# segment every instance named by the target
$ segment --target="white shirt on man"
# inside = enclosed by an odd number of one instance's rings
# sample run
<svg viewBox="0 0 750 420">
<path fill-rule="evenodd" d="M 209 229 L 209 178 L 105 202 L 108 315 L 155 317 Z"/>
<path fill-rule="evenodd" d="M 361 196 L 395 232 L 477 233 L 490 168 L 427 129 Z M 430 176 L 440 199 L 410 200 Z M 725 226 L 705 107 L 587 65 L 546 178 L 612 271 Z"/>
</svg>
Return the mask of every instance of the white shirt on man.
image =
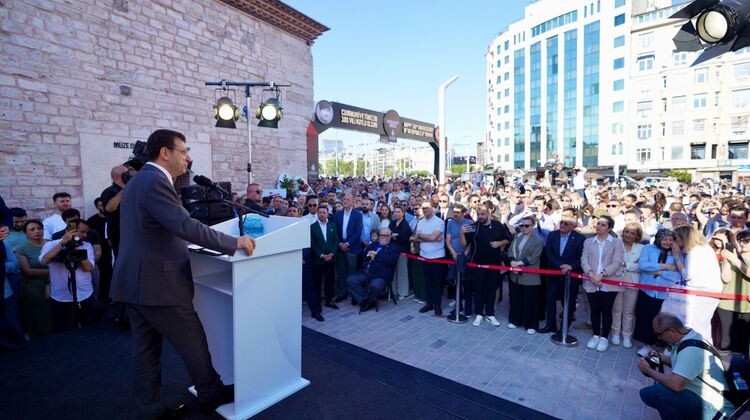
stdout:
<svg viewBox="0 0 750 420">
<path fill-rule="evenodd" d="M 49 265 L 50 289 L 50 297 L 56 301 L 61 302 L 72 302 L 73 298 L 72 294 L 68 288 L 68 282 L 69 272 L 63 263 L 52 261 Z M 77 299 L 79 302 L 89 297 L 93 294 L 93 285 L 91 272 L 86 272 L 79 267 L 75 272 L 76 278 L 76 283 Z M 46 242 L 42 247 L 39 258 L 40 260 L 56 246 L 62 239 Z M 87 254 L 87 259 L 92 265 L 95 264 L 94 251 L 91 244 L 87 242 L 83 242 L 80 248 L 86 250 Z"/>
</svg>

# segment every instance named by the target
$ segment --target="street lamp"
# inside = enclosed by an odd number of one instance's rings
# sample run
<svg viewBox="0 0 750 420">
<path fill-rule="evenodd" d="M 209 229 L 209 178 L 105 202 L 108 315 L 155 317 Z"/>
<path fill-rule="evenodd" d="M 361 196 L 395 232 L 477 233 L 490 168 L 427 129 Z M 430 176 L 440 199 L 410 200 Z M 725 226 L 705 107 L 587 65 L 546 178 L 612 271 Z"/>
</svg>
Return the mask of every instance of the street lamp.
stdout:
<svg viewBox="0 0 750 420">
<path fill-rule="evenodd" d="M 439 155 L 439 179 L 440 183 L 445 183 L 446 161 L 447 139 L 447 134 L 445 122 L 445 91 L 450 84 L 457 80 L 459 76 L 455 75 L 439 86 L 439 137 L 438 141 Z"/>
<path fill-rule="evenodd" d="M 247 131 L 248 141 L 248 161 L 247 166 L 248 180 L 248 184 L 252 184 L 252 137 L 251 126 L 249 118 L 250 109 L 252 109 L 250 88 L 255 87 L 266 87 L 276 92 L 276 98 L 272 98 L 264 102 L 258 109 L 256 113 L 257 118 L 261 120 L 258 125 L 263 127 L 278 128 L 278 122 L 281 118 L 281 106 L 279 101 L 280 93 L 279 87 L 288 87 L 292 84 L 278 84 L 274 82 L 233 82 L 225 80 L 215 82 L 205 82 L 205 86 L 220 86 L 221 92 L 226 92 L 228 86 L 237 86 L 244 87 L 246 98 L 246 106 L 248 117 Z M 234 104 L 229 97 L 224 96 L 219 99 L 214 107 L 215 117 L 217 121 L 216 127 L 236 129 L 235 121 L 239 118 L 239 112 Z M 270 101 L 275 99 L 275 103 Z"/>
</svg>

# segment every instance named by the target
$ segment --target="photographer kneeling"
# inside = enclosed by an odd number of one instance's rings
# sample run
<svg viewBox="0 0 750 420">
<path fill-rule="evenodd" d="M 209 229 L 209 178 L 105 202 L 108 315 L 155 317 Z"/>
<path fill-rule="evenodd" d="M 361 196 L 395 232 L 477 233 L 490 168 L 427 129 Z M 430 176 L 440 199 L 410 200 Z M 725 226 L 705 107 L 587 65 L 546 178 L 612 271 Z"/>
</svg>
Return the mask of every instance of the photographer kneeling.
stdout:
<svg viewBox="0 0 750 420">
<path fill-rule="evenodd" d="M 47 242 L 42 247 L 39 258 L 41 263 L 49 266 L 50 286 L 50 305 L 53 321 L 53 331 L 57 332 L 91 324 L 95 300 L 93 294 L 93 286 L 91 272 L 94 268 L 94 250 L 91 244 L 83 241 L 84 236 L 79 230 L 80 222 L 75 222 L 75 229 L 70 228 L 61 239 Z"/>
<path fill-rule="evenodd" d="M 666 312 L 660 312 L 653 320 L 652 325 L 657 337 L 672 347 L 671 357 L 653 351 L 646 357 L 638 360 L 638 368 L 646 376 L 654 379 L 656 383 L 640 390 L 641 400 L 647 405 L 656 409 L 663 419 L 673 420 L 686 419 L 713 419 L 720 410 L 724 414 L 733 412 L 733 406 L 720 392 L 728 389 L 721 360 L 708 351 L 693 345 L 684 347 L 680 351 L 676 351 L 681 342 L 692 339 L 706 341 L 700 334 L 684 326 L 681 320 L 674 315 Z M 658 365 L 666 365 L 672 368 L 670 373 L 663 373 L 663 369 Z"/>
</svg>

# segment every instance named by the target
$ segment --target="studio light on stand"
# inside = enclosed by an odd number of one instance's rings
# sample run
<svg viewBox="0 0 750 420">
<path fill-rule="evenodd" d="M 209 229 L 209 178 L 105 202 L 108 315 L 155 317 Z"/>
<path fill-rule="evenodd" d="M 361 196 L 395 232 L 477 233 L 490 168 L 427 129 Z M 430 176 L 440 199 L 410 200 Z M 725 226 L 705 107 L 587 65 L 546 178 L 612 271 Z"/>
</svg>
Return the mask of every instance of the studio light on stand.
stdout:
<svg viewBox="0 0 750 420">
<path fill-rule="evenodd" d="M 750 0 L 696 0 L 674 14 L 670 18 L 689 19 L 680 29 L 673 39 L 677 52 L 704 50 L 691 66 L 704 62 L 727 52 L 733 52 L 750 45 L 750 29 L 748 31 L 750 14 Z"/>
<path fill-rule="evenodd" d="M 214 116 L 217 121 L 215 127 L 224 128 L 236 129 L 235 121 L 239 119 L 240 114 L 238 109 L 232 100 L 227 96 L 223 96 L 219 98 L 214 106 Z"/>
<path fill-rule="evenodd" d="M 269 90 L 275 93 L 275 97 L 271 97 L 265 100 L 259 107 L 256 112 L 256 118 L 260 120 L 257 126 L 271 128 L 278 128 L 278 123 L 282 117 L 282 107 L 280 101 L 280 90 L 277 88 L 264 90 L 265 91 Z"/>
</svg>

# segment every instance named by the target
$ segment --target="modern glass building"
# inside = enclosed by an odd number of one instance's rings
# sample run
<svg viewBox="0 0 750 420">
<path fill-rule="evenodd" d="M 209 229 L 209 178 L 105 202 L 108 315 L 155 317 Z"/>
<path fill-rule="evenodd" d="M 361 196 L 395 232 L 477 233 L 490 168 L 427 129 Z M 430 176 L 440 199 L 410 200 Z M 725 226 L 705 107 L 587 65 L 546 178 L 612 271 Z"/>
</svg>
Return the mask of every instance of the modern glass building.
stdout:
<svg viewBox="0 0 750 420">
<path fill-rule="evenodd" d="M 606 166 L 623 159 L 622 139 L 617 134 L 626 135 L 627 103 L 625 82 L 631 64 L 629 49 L 632 16 L 671 5 L 671 0 L 541 0 L 526 6 L 524 18 L 512 24 L 492 41 L 486 56 L 488 81 L 487 141 L 493 144 L 492 162 L 496 168 L 510 169 L 520 167 L 530 171 L 552 160 L 562 161 L 565 165 Z M 612 127 L 616 127 L 621 133 L 612 133 Z"/>
</svg>

